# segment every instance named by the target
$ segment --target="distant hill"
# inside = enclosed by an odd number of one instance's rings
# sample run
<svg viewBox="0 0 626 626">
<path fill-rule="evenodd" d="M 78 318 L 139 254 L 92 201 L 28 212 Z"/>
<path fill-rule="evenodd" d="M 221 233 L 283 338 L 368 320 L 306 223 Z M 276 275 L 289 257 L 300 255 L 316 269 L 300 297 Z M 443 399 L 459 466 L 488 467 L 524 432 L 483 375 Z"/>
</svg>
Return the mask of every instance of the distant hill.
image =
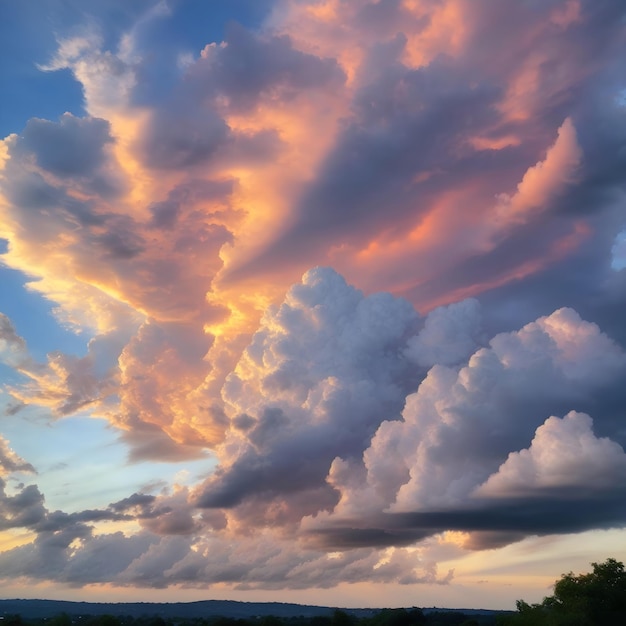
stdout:
<svg viewBox="0 0 626 626">
<path fill-rule="evenodd" d="M 310 617 L 321 615 L 331 615 L 336 608 L 285 603 L 261 603 L 212 600 L 183 603 L 99 603 L 46 600 L 13 599 L 9 600 L 0 600 L 0 616 L 18 614 L 27 619 L 50 617 L 65 613 L 71 616 L 90 615 L 94 616 L 101 615 L 126 616 L 137 617 L 158 615 L 164 618 L 176 618 L 187 619 L 220 616 L 239 619 L 257 616 L 273 615 L 277 617 L 295 617 L 299 616 Z M 376 609 L 341 609 L 358 617 L 366 617 L 375 613 Z"/>
<path fill-rule="evenodd" d="M 337 608 L 358 618 L 371 617 L 383 608 L 351 608 L 329 607 L 288 603 L 262 603 L 214 600 L 180 603 L 97 603 L 48 600 L 9 599 L 0 601 L 0 626 L 4 617 L 10 615 L 19 615 L 25 619 L 40 619 L 54 617 L 64 613 L 72 617 L 109 615 L 119 617 L 127 616 L 132 618 L 153 617 L 157 616 L 167 619 L 189 620 L 198 618 L 223 617 L 237 619 L 245 619 L 272 615 L 279 618 L 301 617 L 310 618 L 317 616 L 331 616 Z M 511 612 L 483 609 L 450 609 L 433 607 L 422 609 L 423 613 L 462 613 L 468 616 L 493 618 L 497 615 Z"/>
</svg>

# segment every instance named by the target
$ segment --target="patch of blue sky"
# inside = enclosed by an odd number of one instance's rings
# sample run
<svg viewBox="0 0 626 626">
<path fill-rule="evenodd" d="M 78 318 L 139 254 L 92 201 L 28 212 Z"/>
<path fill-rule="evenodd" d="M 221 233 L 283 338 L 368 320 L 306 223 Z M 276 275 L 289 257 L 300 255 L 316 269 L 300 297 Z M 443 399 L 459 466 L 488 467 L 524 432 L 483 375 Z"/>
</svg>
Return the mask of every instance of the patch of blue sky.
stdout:
<svg viewBox="0 0 626 626">
<path fill-rule="evenodd" d="M 23 482 L 36 483 L 43 494 L 48 509 L 69 512 L 100 508 L 139 492 L 157 494 L 162 487 L 176 483 L 180 485 L 193 484 L 212 471 L 216 464 L 212 458 L 171 463 L 142 462 L 132 464 L 132 470 L 127 462 L 128 448 L 120 439 L 118 430 L 110 426 L 106 420 L 87 415 L 51 420 L 44 409 L 25 407 L 19 414 L 19 419 L 5 418 L 2 424 L 2 433 L 9 441 L 11 448 L 21 457 L 32 464 L 38 472 L 37 476 L 22 475 Z"/>
<path fill-rule="evenodd" d="M 27 379 L 23 374 L 21 374 L 12 367 L 1 362 L 0 363 L 0 390 L 8 386 L 17 386 L 24 383 Z"/>
<path fill-rule="evenodd" d="M 0 139 L 12 133 L 20 133 L 31 116 L 54 120 L 67 111 L 77 115 L 83 115 L 83 92 L 69 70 L 54 72 L 42 72 L 37 65 L 48 62 L 57 49 L 56 31 L 45 10 L 48 3 L 44 2 L 37 7 L 33 0 L 23 0 L 19 2 L 0 2 L 0 39 L 2 46 L 0 57 L 0 91 L 3 95 L 3 103 L 0 109 Z"/>
<path fill-rule="evenodd" d="M 615 242 L 612 248 L 612 261 L 611 265 L 613 269 L 618 271 L 621 270 L 626 269 L 626 229 L 617 235 Z"/>
<path fill-rule="evenodd" d="M 229 23 L 236 22 L 249 27 L 258 26 L 271 11 L 274 2 L 267 0 L 190 0 L 178 1 L 136 0 L 132 3 L 119 0 L 97 0 L 87 3 L 77 0 L 20 0 L 20 2 L 0 2 L 0 39 L 2 46 L 0 57 L 0 93 L 5 94 L 3 105 L 0 109 L 0 138 L 21 131 L 30 117 L 36 117 L 56 121 L 65 111 L 80 116 L 85 114 L 82 88 L 69 70 L 43 71 L 39 68 L 53 59 L 61 39 L 88 33 L 97 22 L 96 36 L 100 36 L 104 49 L 117 50 L 121 35 L 155 7 L 163 4 L 168 10 L 153 12 L 153 17 L 145 21 L 137 31 L 140 41 L 143 37 L 152 55 L 157 54 L 150 64 L 159 73 L 158 80 L 148 82 L 152 86 L 142 97 L 156 98 L 159 90 L 166 91 L 170 82 L 164 70 L 176 57 L 171 50 L 197 55 L 207 43 L 222 41 Z M 170 74 L 173 80 L 176 69 L 172 66 Z"/>
<path fill-rule="evenodd" d="M 154 35 L 163 38 L 179 46 L 188 48 L 192 51 L 198 51 L 210 42 L 219 42 L 223 40 L 230 23 L 236 22 L 249 28 L 258 27 L 271 11 L 274 3 L 270 0 L 214 0 L 210 2 L 203 0 L 186 0 L 172 3 L 172 12 L 166 19 L 154 22 Z"/>
<path fill-rule="evenodd" d="M 84 355 L 87 349 L 87 343 L 91 337 L 86 334 L 78 335 L 72 330 L 65 327 L 57 321 L 53 313 L 55 304 L 31 289 L 24 286 L 30 279 L 21 272 L 4 267 L 0 264 L 0 311 L 9 317 L 12 322 L 17 333 L 26 340 L 30 354 L 36 361 L 45 361 L 47 353 L 59 350 L 67 354 Z"/>
<path fill-rule="evenodd" d="M 214 0 L 209 3 L 204 0 L 186 0 L 182 2 L 170 2 L 170 11 L 155 11 L 151 18 L 144 21 L 134 31 L 135 46 L 150 60 L 141 66 L 142 86 L 132 95 L 136 104 L 151 104 L 170 97 L 173 85 L 179 80 L 181 71 L 181 61 L 185 58 L 197 58 L 202 50 L 207 44 L 224 41 L 229 25 L 235 22 L 251 28 L 257 27 L 269 13 L 273 4 L 271 1 L 261 2 L 257 0 Z"/>
</svg>

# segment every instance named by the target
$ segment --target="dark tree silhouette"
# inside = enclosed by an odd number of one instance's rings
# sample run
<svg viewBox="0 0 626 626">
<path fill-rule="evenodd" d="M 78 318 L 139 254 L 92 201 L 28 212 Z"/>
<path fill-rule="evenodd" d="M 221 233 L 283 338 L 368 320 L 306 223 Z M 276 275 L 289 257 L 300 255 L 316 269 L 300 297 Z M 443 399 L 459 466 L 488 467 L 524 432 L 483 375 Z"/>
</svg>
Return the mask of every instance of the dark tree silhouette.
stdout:
<svg viewBox="0 0 626 626">
<path fill-rule="evenodd" d="M 592 626 L 608 626 L 626 623 L 626 572 L 622 563 L 610 557 L 603 563 L 592 563 L 593 572 L 575 575 L 571 572 L 562 576 L 555 584 L 553 596 L 546 597 L 540 604 L 529 604 L 521 600 L 517 602 L 517 613 L 513 616 L 502 619 L 501 623 L 513 626 Z"/>
</svg>

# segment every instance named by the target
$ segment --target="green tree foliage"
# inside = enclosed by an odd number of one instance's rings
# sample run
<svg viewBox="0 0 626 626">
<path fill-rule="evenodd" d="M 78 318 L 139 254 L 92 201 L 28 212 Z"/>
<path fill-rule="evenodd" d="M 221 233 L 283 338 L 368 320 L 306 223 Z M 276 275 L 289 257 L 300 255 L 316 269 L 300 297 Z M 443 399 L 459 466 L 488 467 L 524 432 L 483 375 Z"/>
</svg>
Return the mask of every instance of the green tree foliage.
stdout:
<svg viewBox="0 0 626 626">
<path fill-rule="evenodd" d="M 575 575 L 571 572 L 562 576 L 555 584 L 553 596 L 546 597 L 541 603 L 532 605 L 520 600 L 517 604 L 517 614 L 501 620 L 502 624 L 514 626 L 608 626 L 626 624 L 626 573 L 623 562 L 610 558 L 603 563 L 592 563 L 593 572 Z"/>
</svg>

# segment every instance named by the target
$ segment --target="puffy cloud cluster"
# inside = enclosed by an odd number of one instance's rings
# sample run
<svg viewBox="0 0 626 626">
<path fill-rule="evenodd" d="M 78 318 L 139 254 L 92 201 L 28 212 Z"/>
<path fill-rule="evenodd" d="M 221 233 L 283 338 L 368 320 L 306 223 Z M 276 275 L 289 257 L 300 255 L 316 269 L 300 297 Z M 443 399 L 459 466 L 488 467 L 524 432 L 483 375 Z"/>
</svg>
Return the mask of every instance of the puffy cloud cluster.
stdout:
<svg viewBox="0 0 626 626">
<path fill-rule="evenodd" d="M 445 527 L 528 533 L 527 518 L 537 506 L 537 516 L 545 505 L 546 492 L 576 504 L 575 513 L 567 507 L 540 530 L 575 523 L 578 529 L 598 524 L 598 511 L 604 507 L 607 522 L 616 523 L 620 518 L 625 453 L 618 442 L 594 436 L 591 417 L 571 411 L 562 421 L 552 416 L 542 425 L 544 416 L 571 406 L 595 406 L 599 426 L 623 443 L 623 436 L 611 402 L 623 383 L 626 352 L 591 323 L 582 321 L 572 309 L 561 309 L 516 331 L 495 336 L 486 348 L 478 349 L 461 369 L 435 365 L 414 393 L 407 398 L 401 421 L 383 421 L 363 455 L 362 466 L 341 457 L 334 461 L 328 478 L 341 493 L 341 499 L 332 513 L 307 520 L 307 527 L 330 544 L 343 545 L 353 532 L 368 531 L 372 544 L 402 539 L 405 531 L 410 539 Z M 502 503 L 488 501 L 498 496 L 513 510 L 503 521 L 495 513 Z M 581 506 L 594 487 L 593 495 L 597 508 L 593 513 Z M 517 451 L 518 443 L 529 441 L 535 435 L 528 450 Z"/>
<path fill-rule="evenodd" d="M 324 480 L 334 456 L 359 457 L 382 419 L 398 419 L 406 394 L 415 386 L 420 373 L 403 355 L 404 344 L 417 327 L 418 317 L 410 303 L 384 292 L 368 296 L 348 285 L 340 275 L 325 267 L 306 272 L 301 284 L 291 287 L 283 304 L 269 309 L 235 369 L 227 378 L 222 392 L 226 410 L 231 419 L 231 428 L 218 453 L 221 460 L 220 469 L 208 481 L 198 499 L 200 506 L 231 507 L 248 497 L 256 498 L 274 523 L 276 514 L 289 518 L 299 519 L 304 505 L 312 512 L 332 505 L 335 496 Z M 281 508 L 277 513 L 274 498 L 280 498 Z"/>
<path fill-rule="evenodd" d="M 475 491 L 475 495 L 491 497 L 526 495 L 544 491 L 552 497 L 562 489 L 585 489 L 590 491 L 620 489 L 622 476 L 626 475 L 626 454 L 621 446 L 608 438 L 596 438 L 592 429 L 592 420 L 588 415 L 572 411 L 562 419 L 551 417 L 537 429 L 530 447 L 519 452 L 512 452 L 496 473 L 491 475 L 486 482 Z"/>
<path fill-rule="evenodd" d="M 467 299 L 460 302 L 436 308 L 430 312 L 420 333 L 409 340 L 406 353 L 408 358 L 421 366 L 430 367 L 436 364 L 445 365 L 454 365 L 467 359 L 483 342 L 483 333 L 480 306 L 476 299 Z"/>
</svg>

